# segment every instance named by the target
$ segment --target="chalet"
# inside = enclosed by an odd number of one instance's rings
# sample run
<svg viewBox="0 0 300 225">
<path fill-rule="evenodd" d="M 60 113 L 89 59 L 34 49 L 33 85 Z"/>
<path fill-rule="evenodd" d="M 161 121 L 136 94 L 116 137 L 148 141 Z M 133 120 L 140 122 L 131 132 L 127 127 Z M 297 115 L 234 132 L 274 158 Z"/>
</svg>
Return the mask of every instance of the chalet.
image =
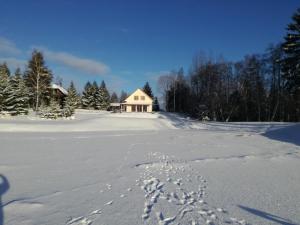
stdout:
<svg viewBox="0 0 300 225">
<path fill-rule="evenodd" d="M 140 89 L 137 89 L 136 91 L 132 93 L 129 97 L 126 98 L 124 102 L 121 103 L 121 111 L 126 112 L 152 112 L 152 107 L 153 99 L 146 94 L 145 92 Z"/>
<path fill-rule="evenodd" d="M 51 95 L 52 99 L 53 99 L 58 102 L 62 107 L 64 104 L 65 99 L 68 94 L 68 91 L 61 86 L 60 86 L 56 84 L 52 84 L 51 87 Z"/>
</svg>

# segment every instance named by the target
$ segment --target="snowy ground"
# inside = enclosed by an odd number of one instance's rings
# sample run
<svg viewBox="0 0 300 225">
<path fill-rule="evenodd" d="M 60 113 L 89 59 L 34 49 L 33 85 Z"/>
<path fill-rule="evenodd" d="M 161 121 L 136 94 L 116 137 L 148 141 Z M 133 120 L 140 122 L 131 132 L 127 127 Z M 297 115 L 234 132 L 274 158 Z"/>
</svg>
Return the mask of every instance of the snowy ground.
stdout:
<svg viewBox="0 0 300 225">
<path fill-rule="evenodd" d="M 0 221 L 1 225 L 1 208 L 4 213 L 4 225 L 71 225 L 176 224 L 280 224 L 285 225 L 300 224 L 300 125 L 283 123 L 202 123 L 172 114 L 120 114 L 78 111 L 74 120 L 65 120 L 53 121 L 37 119 L 33 116 L 14 119 L 5 118 L 0 120 L 0 174 L 4 175 L 10 184 L 8 191 L 0 196 Z M 0 194 L 2 189 L 0 180 Z"/>
</svg>

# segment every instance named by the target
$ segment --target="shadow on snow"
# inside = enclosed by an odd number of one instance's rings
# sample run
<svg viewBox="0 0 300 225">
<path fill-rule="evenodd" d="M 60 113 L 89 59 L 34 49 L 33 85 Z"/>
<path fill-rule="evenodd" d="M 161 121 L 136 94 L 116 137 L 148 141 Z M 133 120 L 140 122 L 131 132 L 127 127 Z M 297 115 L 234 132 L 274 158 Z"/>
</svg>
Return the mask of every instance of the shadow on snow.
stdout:
<svg viewBox="0 0 300 225">
<path fill-rule="evenodd" d="M 2 203 L 2 195 L 3 195 L 8 191 L 9 187 L 9 183 L 6 177 L 5 176 L 0 174 L 0 225 L 3 225 L 4 223 L 4 216 L 3 209 L 4 205 Z"/>
<path fill-rule="evenodd" d="M 279 141 L 291 143 L 296 145 L 300 146 L 300 124 L 294 124 L 292 125 L 286 126 L 281 128 L 268 131 L 263 134 L 263 136 L 264 136 L 271 139 Z"/>
<path fill-rule="evenodd" d="M 248 212 L 249 213 L 253 214 L 264 219 L 277 223 L 283 225 L 297 225 L 297 224 L 292 222 L 292 221 L 283 218 L 266 212 L 255 209 L 240 205 L 238 205 L 238 207 Z"/>
</svg>

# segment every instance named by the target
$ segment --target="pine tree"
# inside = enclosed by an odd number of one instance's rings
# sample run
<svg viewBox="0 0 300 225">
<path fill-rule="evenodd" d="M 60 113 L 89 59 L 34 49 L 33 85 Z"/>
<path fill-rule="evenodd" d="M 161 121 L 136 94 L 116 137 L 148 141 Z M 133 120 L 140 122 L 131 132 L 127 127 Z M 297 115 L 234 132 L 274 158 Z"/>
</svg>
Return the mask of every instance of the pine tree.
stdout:
<svg viewBox="0 0 300 225">
<path fill-rule="evenodd" d="M 100 109 L 100 102 L 101 102 L 99 90 L 98 85 L 96 81 L 94 81 L 91 87 L 91 95 L 93 96 L 92 101 L 92 107 L 95 109 Z"/>
<path fill-rule="evenodd" d="M 289 101 L 288 108 L 290 108 L 288 115 L 288 120 L 300 120 L 300 10 L 299 8 L 292 18 L 293 22 L 289 24 L 287 30 L 287 34 L 285 38 L 285 43 L 283 43 L 283 48 L 285 52 L 286 56 L 282 63 L 283 67 L 283 75 L 287 82 L 287 89 L 291 96 L 290 95 Z"/>
<path fill-rule="evenodd" d="M 83 108 L 88 109 L 93 109 L 94 107 L 93 105 L 94 101 L 93 90 L 92 86 L 90 82 L 87 82 L 84 88 L 84 90 L 82 94 L 82 100 L 81 98 L 82 106 Z"/>
<path fill-rule="evenodd" d="M 9 112 L 12 115 L 24 114 L 28 114 L 29 100 L 29 93 L 24 81 L 21 76 L 20 70 L 19 67 L 16 71 L 14 76 L 10 77 L 9 82 L 9 84 L 7 90 L 7 96 L 4 102 L 5 111 Z"/>
<path fill-rule="evenodd" d="M 10 72 L 6 64 L 7 63 L 4 63 L 0 65 L 0 113 L 2 110 L 3 112 L 5 107 L 4 102 L 5 100 L 8 96 L 9 80 Z"/>
<path fill-rule="evenodd" d="M 126 99 L 128 96 L 128 94 L 124 91 L 122 90 L 120 97 L 120 101 L 121 103 L 126 100 Z"/>
<path fill-rule="evenodd" d="M 147 95 L 153 99 L 153 95 L 152 90 L 148 82 L 147 81 L 143 88 L 143 90 Z"/>
<path fill-rule="evenodd" d="M 55 119 L 59 118 L 57 117 L 62 117 L 63 111 L 60 107 L 59 103 L 55 100 L 54 99 L 50 99 L 50 101 L 49 106 L 43 107 L 39 113 L 42 118 Z"/>
<path fill-rule="evenodd" d="M 294 14 L 292 18 L 293 22 L 288 25 L 287 31 L 288 31 L 283 44 L 283 48 L 286 54 L 286 57 L 283 62 L 283 67 L 284 75 L 288 81 L 289 88 L 293 91 L 297 91 L 295 90 L 300 87 L 300 10 L 299 8 L 295 14 Z"/>
<path fill-rule="evenodd" d="M 18 81 L 18 85 L 16 105 L 16 109 L 18 114 L 28 114 L 29 106 L 29 92 L 28 88 L 25 83 L 25 82 L 22 78 L 22 77 L 17 74 L 16 75 Z"/>
<path fill-rule="evenodd" d="M 27 85 L 31 93 L 30 98 L 31 105 L 35 108 L 36 111 L 38 111 L 39 107 L 42 103 L 46 101 L 46 102 L 49 101 L 50 97 L 50 87 L 52 80 L 52 74 L 50 70 L 46 67 L 43 55 L 41 52 L 34 50 L 32 54 L 32 58 L 30 60 L 28 64 L 28 67 L 24 77 Z"/>
<path fill-rule="evenodd" d="M 99 109 L 102 110 L 107 110 L 108 106 L 109 108 L 110 102 L 110 98 L 109 93 L 107 89 L 104 81 L 102 81 L 102 82 L 99 89 L 99 100 L 100 98 L 99 105 Z"/>
<path fill-rule="evenodd" d="M 153 111 L 159 111 L 160 109 L 158 99 L 159 98 L 155 97 L 153 103 Z"/>
<path fill-rule="evenodd" d="M 4 107 L 4 111 L 6 111 L 10 114 L 13 115 L 17 115 L 16 107 L 16 103 L 17 93 L 16 93 L 18 86 L 18 82 L 15 76 L 13 76 L 9 78 L 9 84 L 6 89 L 7 93 L 6 97 L 3 101 Z"/>
<path fill-rule="evenodd" d="M 113 103 L 118 103 L 119 101 L 119 100 L 117 95 L 114 91 L 111 96 L 110 102 Z"/>
<path fill-rule="evenodd" d="M 69 108 L 69 109 L 72 115 L 77 107 L 78 107 L 79 103 L 79 97 L 74 84 L 72 80 L 68 89 L 68 94 L 65 100 L 65 108 Z"/>
</svg>

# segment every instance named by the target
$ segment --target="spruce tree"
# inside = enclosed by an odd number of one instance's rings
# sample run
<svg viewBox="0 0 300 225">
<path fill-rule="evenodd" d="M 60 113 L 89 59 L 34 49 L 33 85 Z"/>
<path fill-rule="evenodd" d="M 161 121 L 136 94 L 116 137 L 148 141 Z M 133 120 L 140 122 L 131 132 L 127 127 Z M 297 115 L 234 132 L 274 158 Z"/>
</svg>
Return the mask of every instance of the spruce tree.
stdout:
<svg viewBox="0 0 300 225">
<path fill-rule="evenodd" d="M 21 76 L 16 75 L 18 82 L 18 88 L 17 92 L 16 109 L 18 114 L 28 114 L 29 106 L 29 93 L 28 88 L 25 83 Z"/>
<path fill-rule="evenodd" d="M 47 102 L 50 100 L 50 88 L 52 80 L 52 74 L 45 64 L 44 58 L 42 53 L 38 51 L 34 50 L 31 58 L 29 61 L 27 69 L 24 77 L 27 85 L 31 94 L 30 96 L 30 100 L 31 104 L 35 109 L 37 112 L 39 107 L 42 103 Z"/>
<path fill-rule="evenodd" d="M 15 73 L 15 75 L 10 77 L 9 82 L 9 84 L 7 88 L 7 96 L 5 100 L 4 98 L 4 103 L 5 111 L 9 112 L 12 115 L 24 114 L 28 114 L 29 100 L 29 93 L 24 81 L 21 76 L 20 69 L 18 68 Z"/>
<path fill-rule="evenodd" d="M 283 48 L 285 52 L 286 56 L 282 62 L 283 68 L 283 75 L 287 82 L 287 91 L 289 92 L 290 96 L 288 100 L 288 108 L 290 109 L 288 113 L 288 120 L 295 120 L 300 121 L 300 10 L 299 8 L 292 18 L 293 22 L 289 24 L 287 28 L 287 34 L 285 38 L 285 42 L 283 44 Z"/>
<path fill-rule="evenodd" d="M 10 72 L 6 64 L 7 63 L 4 63 L 0 65 L 0 113 L 2 110 L 3 112 L 5 107 L 4 103 L 4 100 L 8 97 L 9 81 Z"/>
<path fill-rule="evenodd" d="M 143 90 L 147 95 L 153 99 L 153 95 L 152 90 L 148 82 L 147 81 L 143 88 Z"/>
<path fill-rule="evenodd" d="M 4 109 L 5 112 L 6 110 L 9 114 L 13 115 L 17 115 L 16 106 L 17 92 L 16 94 L 18 87 L 18 82 L 15 76 L 13 76 L 9 78 L 9 84 L 6 89 L 6 93 L 7 93 L 6 97 L 3 101 Z"/>
<path fill-rule="evenodd" d="M 63 111 L 60 107 L 59 103 L 55 100 L 54 99 L 50 99 L 50 101 L 49 106 L 42 107 L 41 111 L 39 113 L 42 118 L 55 119 L 59 118 L 57 117 L 62 117 L 63 115 L 62 116 Z"/>
<path fill-rule="evenodd" d="M 158 99 L 159 98 L 155 97 L 153 103 L 153 111 L 159 111 L 160 109 Z"/>
<path fill-rule="evenodd" d="M 72 80 L 70 84 L 70 85 L 67 91 L 68 91 L 68 94 L 65 100 L 65 108 L 69 108 L 69 109 L 72 115 L 77 107 L 78 107 L 79 103 L 79 97 L 74 84 Z"/>
<path fill-rule="evenodd" d="M 126 99 L 128 96 L 128 94 L 124 91 L 122 90 L 120 97 L 120 101 L 121 103 L 126 100 Z"/>
<path fill-rule="evenodd" d="M 294 14 L 292 18 L 293 22 L 288 25 L 287 30 L 287 34 L 285 38 L 285 42 L 283 44 L 283 48 L 286 54 L 286 57 L 283 62 L 283 69 L 285 78 L 288 80 L 288 85 L 291 91 L 296 91 L 296 89 L 300 87 L 300 10 L 299 8 L 295 14 Z"/>
<path fill-rule="evenodd" d="M 110 102 L 113 103 L 118 103 L 119 101 L 119 100 L 117 95 L 114 91 L 111 96 Z"/>
<path fill-rule="evenodd" d="M 92 99 L 92 107 L 95 109 L 99 109 L 100 101 L 100 95 L 98 85 L 96 81 L 94 81 L 91 87 L 91 94 L 93 98 Z"/>
<path fill-rule="evenodd" d="M 104 81 L 102 81 L 102 82 L 99 89 L 99 100 L 100 98 L 99 105 L 99 109 L 102 110 L 107 110 L 107 109 L 109 106 L 110 102 L 110 98 L 109 93 L 106 87 L 106 85 Z"/>
<path fill-rule="evenodd" d="M 93 93 L 93 89 L 91 83 L 88 81 L 85 86 L 84 89 L 83 94 L 82 92 L 82 97 L 81 101 L 82 103 L 82 107 L 86 109 L 92 109 L 93 107 L 94 98 Z"/>
</svg>

